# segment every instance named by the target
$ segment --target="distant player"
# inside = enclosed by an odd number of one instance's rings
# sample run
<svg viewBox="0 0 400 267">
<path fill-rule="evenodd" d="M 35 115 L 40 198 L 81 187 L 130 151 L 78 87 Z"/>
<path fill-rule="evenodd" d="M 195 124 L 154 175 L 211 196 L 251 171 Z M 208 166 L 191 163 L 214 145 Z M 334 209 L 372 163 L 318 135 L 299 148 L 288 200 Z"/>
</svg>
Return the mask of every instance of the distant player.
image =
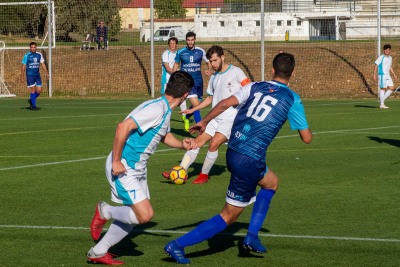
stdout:
<svg viewBox="0 0 400 267">
<path fill-rule="evenodd" d="M 42 91 L 42 83 L 39 70 L 40 64 L 41 64 L 46 74 L 47 79 L 49 79 L 49 75 L 46 67 L 44 59 L 41 53 L 36 52 L 37 47 L 35 42 L 30 42 L 30 51 L 24 57 L 22 61 L 21 82 L 24 83 L 24 74 L 26 70 L 27 86 L 31 89 L 30 98 L 28 101 L 30 105 L 30 109 L 37 111 L 38 109 L 36 106 L 36 100 L 39 96 Z"/>
<path fill-rule="evenodd" d="M 273 59 L 273 80 L 268 82 L 252 83 L 245 86 L 238 92 L 217 104 L 203 120 L 190 128 L 192 132 L 204 132 L 209 122 L 230 107 L 238 105 L 242 106 L 237 115 L 234 122 L 226 156 L 228 169 L 231 173 L 231 178 L 226 197 L 226 203 L 220 214 L 201 224 L 197 228 L 177 239 L 172 241 L 165 246 L 164 250 L 179 263 L 187 263 L 191 261 L 184 257 L 184 248 L 203 241 L 222 231 L 229 225 L 235 222 L 246 206 L 255 201 L 247 235 L 243 242 L 243 246 L 249 250 L 265 254 L 266 250 L 258 237 L 258 232 L 261 228 L 268 211 L 270 202 L 278 187 L 278 177 L 265 165 L 266 150 L 288 118 L 292 130 L 298 130 L 301 138 L 307 144 L 311 142 L 312 135 L 307 123 L 302 103 L 298 95 L 286 86 L 294 72 L 295 61 L 293 55 L 286 53 L 280 53 Z M 255 197 L 257 184 L 262 187 Z"/>
<path fill-rule="evenodd" d="M 210 63 L 206 57 L 205 51 L 201 48 L 195 46 L 196 38 L 196 34 L 193 32 L 188 32 L 186 35 L 187 46 L 179 50 L 175 58 L 175 63 L 173 71 L 177 70 L 181 61 L 181 70 L 190 73 L 194 80 L 195 81 L 195 85 L 190 93 L 188 97 L 192 105 L 190 108 L 197 106 L 200 102 L 203 96 L 203 79 L 201 70 L 201 66 L 202 60 L 208 64 L 208 70 L 205 72 L 207 76 L 211 76 L 211 70 L 212 68 Z M 200 111 L 195 111 L 193 114 L 196 123 L 200 121 L 201 119 Z M 189 118 L 189 116 L 186 117 Z"/>
<path fill-rule="evenodd" d="M 169 80 L 169 78 L 173 71 L 173 67 L 175 62 L 176 50 L 176 48 L 178 44 L 178 39 L 174 37 L 172 37 L 168 39 L 168 43 L 169 49 L 166 50 L 162 55 L 162 70 L 161 90 L 161 94 L 164 94 L 165 89 Z M 182 118 L 185 124 L 185 128 L 187 132 L 190 126 L 189 121 L 183 113 Z M 186 103 L 186 99 L 180 106 L 181 110 L 186 110 L 187 108 Z"/>
<path fill-rule="evenodd" d="M 378 57 L 378 58 L 375 62 L 374 74 L 373 75 L 373 80 L 376 81 L 376 74 L 378 69 L 378 82 L 381 89 L 379 97 L 380 99 L 380 108 L 389 108 L 384 104 L 384 100 L 389 97 L 394 90 L 394 85 L 390 75 L 390 71 L 396 80 L 397 78 L 393 70 L 392 63 L 392 57 L 389 55 L 391 51 L 391 44 L 387 44 L 383 46 L 384 54 Z"/>
<path fill-rule="evenodd" d="M 210 78 L 207 91 L 208 96 L 198 105 L 192 109 L 183 111 L 186 114 L 192 114 L 194 111 L 202 109 L 212 104 L 213 108 L 221 101 L 229 97 L 240 90 L 242 87 L 250 82 L 244 73 L 240 68 L 230 65 L 225 62 L 224 52 L 221 46 L 213 45 L 207 52 L 206 56 L 209 60 L 213 68 L 216 72 Z M 218 149 L 220 145 L 224 143 L 229 139 L 233 122 L 237 113 L 237 108 L 231 107 L 218 116 L 209 123 L 204 133 L 196 137 L 196 141 L 198 145 L 197 149 L 187 151 L 182 160 L 180 165 L 187 170 L 195 160 L 199 152 L 201 147 L 211 140 L 205 160 L 200 175 L 193 182 L 194 184 L 205 183 L 209 180 L 209 173 L 218 156 Z M 169 173 L 163 173 L 164 177 L 168 177 Z"/>
<path fill-rule="evenodd" d="M 154 212 L 149 200 L 150 198 L 147 182 L 147 163 L 150 155 L 154 153 L 160 141 L 174 148 L 187 149 L 195 149 L 197 145 L 194 139 L 177 140 L 170 132 L 170 120 L 172 111 L 184 101 L 194 84 L 193 78 L 188 73 L 177 71 L 171 75 L 165 91 L 165 95 L 155 100 L 146 101 L 133 110 L 123 122 L 118 125 L 116 132 L 112 151 L 109 155 L 106 162 L 106 175 L 111 187 L 111 200 L 117 203 L 124 204 L 124 206 L 112 206 L 104 202 L 98 202 L 91 226 L 91 233 L 94 240 L 98 240 L 104 225 L 108 219 L 114 219 L 106 234 L 96 245 L 89 250 L 87 257 L 92 261 L 109 265 L 119 265 L 124 263 L 116 260 L 107 252 L 109 248 L 117 243 L 130 233 L 134 225 L 147 223 L 153 216 Z"/>
</svg>

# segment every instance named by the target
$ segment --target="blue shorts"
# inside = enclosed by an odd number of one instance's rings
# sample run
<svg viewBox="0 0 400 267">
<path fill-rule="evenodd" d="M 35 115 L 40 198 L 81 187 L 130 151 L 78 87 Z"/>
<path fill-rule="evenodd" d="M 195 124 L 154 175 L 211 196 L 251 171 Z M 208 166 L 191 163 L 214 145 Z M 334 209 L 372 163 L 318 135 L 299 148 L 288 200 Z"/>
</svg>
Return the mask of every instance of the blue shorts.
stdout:
<svg viewBox="0 0 400 267">
<path fill-rule="evenodd" d="M 199 99 L 202 99 L 203 95 L 203 83 L 195 84 L 191 91 L 190 92 L 187 98 L 191 98 L 196 97 Z"/>
<path fill-rule="evenodd" d="M 256 193 L 256 188 L 258 183 L 265 175 L 268 169 L 265 162 L 261 162 L 254 159 L 248 156 L 237 152 L 229 148 L 227 149 L 226 156 L 227 166 L 229 171 L 231 172 L 231 177 L 229 186 L 227 192 L 226 198 L 226 202 L 234 206 L 241 207 L 245 207 L 255 201 Z"/>
<path fill-rule="evenodd" d="M 27 86 L 30 87 L 36 86 L 38 87 L 42 87 L 42 81 L 40 75 L 40 74 L 36 75 L 29 75 L 25 76 L 27 77 Z"/>
</svg>

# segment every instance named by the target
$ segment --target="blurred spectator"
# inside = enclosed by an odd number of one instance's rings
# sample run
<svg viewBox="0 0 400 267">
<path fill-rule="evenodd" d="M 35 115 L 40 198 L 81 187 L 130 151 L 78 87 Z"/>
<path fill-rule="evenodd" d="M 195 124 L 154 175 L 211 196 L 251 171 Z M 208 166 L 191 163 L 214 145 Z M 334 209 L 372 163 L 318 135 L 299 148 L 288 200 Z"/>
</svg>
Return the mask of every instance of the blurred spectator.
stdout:
<svg viewBox="0 0 400 267">
<path fill-rule="evenodd" d="M 98 48 L 100 51 L 101 47 L 101 42 L 104 42 L 104 49 L 107 49 L 107 37 L 108 31 L 107 27 L 104 26 L 104 22 L 102 21 L 101 21 L 99 26 L 96 29 L 96 41 L 98 45 Z"/>
</svg>

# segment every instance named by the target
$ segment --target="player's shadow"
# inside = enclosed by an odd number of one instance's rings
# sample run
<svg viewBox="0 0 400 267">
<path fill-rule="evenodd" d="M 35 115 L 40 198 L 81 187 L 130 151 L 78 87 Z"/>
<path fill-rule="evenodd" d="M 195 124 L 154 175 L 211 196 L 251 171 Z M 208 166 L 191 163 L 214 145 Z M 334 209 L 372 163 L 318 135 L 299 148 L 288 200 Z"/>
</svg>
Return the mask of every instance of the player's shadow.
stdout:
<svg viewBox="0 0 400 267">
<path fill-rule="evenodd" d="M 182 120 L 179 121 L 182 122 L 181 126 L 178 126 L 182 128 L 171 128 L 171 133 L 174 135 L 178 135 L 182 136 L 186 138 L 194 138 L 198 135 L 192 135 L 184 129 L 184 125 Z"/>
<path fill-rule="evenodd" d="M 367 105 L 356 105 L 353 107 L 362 108 L 379 108 L 379 106 L 375 105 L 377 106 Z"/>
<path fill-rule="evenodd" d="M 369 136 L 368 137 L 369 139 L 376 142 L 381 143 L 386 143 L 392 146 L 399 147 L 400 149 L 400 140 L 394 139 L 385 139 L 377 137 Z"/>
<path fill-rule="evenodd" d="M 247 230 L 249 225 L 248 223 L 239 223 L 237 222 L 227 227 L 227 228 L 222 232 L 215 235 L 211 238 L 207 240 L 209 247 L 205 250 L 193 252 L 184 255 L 188 258 L 202 257 L 222 252 L 233 247 L 238 247 L 238 257 L 259 258 L 264 258 L 259 254 L 255 254 L 251 253 L 243 247 L 244 235 L 234 235 L 241 230 Z M 171 228 L 167 230 L 179 230 L 183 228 L 195 228 L 205 221 L 202 221 L 197 223 Z M 163 261 L 171 262 L 175 260 L 169 258 L 164 258 Z M 269 230 L 262 228 L 259 232 L 269 232 Z"/>
<path fill-rule="evenodd" d="M 188 173 L 188 180 L 193 178 L 193 180 L 197 178 L 197 177 L 201 172 L 203 166 L 203 162 L 194 162 L 190 167 L 194 169 Z M 211 169 L 209 175 L 212 180 L 213 175 L 214 176 L 218 176 L 222 174 L 227 171 L 227 169 L 225 165 L 222 165 L 214 164 Z M 223 155 L 218 155 L 225 157 L 225 154 L 220 153 Z"/>
<path fill-rule="evenodd" d="M 21 110 L 26 109 L 27 110 L 31 110 L 30 107 L 21 107 Z M 41 110 L 41 108 L 39 107 L 36 108 L 39 110 Z"/>
</svg>

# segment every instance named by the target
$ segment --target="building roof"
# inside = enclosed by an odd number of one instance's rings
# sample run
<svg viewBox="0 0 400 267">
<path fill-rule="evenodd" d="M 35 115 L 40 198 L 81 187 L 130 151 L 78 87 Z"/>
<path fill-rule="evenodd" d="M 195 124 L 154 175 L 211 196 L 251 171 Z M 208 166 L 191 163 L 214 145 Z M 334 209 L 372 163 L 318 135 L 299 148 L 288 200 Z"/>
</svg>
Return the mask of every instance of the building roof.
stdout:
<svg viewBox="0 0 400 267">
<path fill-rule="evenodd" d="M 125 4 L 121 4 L 121 8 L 150 8 L 150 0 L 132 0 L 129 4 L 123 5 Z M 196 3 L 223 3 L 223 0 L 184 0 L 183 5 L 181 5 L 185 8 L 194 8 L 196 7 Z"/>
</svg>

